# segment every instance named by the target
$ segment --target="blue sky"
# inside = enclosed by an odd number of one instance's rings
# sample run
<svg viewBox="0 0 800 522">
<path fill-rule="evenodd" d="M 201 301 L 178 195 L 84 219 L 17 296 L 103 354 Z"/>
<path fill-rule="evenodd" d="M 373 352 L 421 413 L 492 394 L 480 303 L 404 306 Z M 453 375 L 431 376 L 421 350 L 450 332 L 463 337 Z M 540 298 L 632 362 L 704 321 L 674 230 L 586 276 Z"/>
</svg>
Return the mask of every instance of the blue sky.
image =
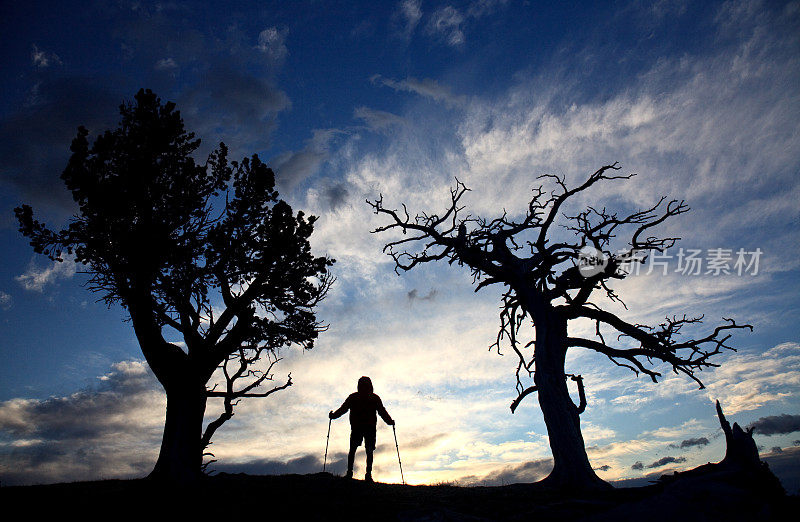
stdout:
<svg viewBox="0 0 800 522">
<path fill-rule="evenodd" d="M 736 351 L 719 356 L 721 367 L 703 374 L 706 390 L 668 371 L 656 385 L 589 352 L 571 351 L 567 371 L 585 376 L 589 404 L 581 420 L 590 458 L 603 479 L 638 478 L 720 459 L 724 452 L 712 401 L 719 399 L 731 419 L 746 425 L 771 416 L 773 427 L 756 430 L 756 441 L 796 491 L 800 417 L 799 247 L 800 202 L 800 2 L 529 2 L 490 0 L 455 2 L 405 0 L 388 2 L 229 2 L 225 4 L 169 2 L 7 3 L 0 8 L 3 82 L 0 91 L 0 241 L 3 247 L 0 283 L 0 479 L 4 484 L 141 476 L 154 464 L 163 420 L 164 396 L 147 370 L 123 310 L 97 304 L 72 264 L 53 265 L 37 257 L 16 230 L 12 208 L 27 202 L 53 226 L 63 225 L 74 210 L 59 177 L 78 124 L 96 133 L 117 123 L 117 105 L 144 86 L 177 103 L 189 128 L 204 140 L 204 152 L 223 139 L 235 157 L 257 153 L 276 170 L 280 192 L 294 206 L 320 216 L 312 245 L 335 258 L 337 283 L 319 313 L 331 326 L 313 351 L 285 350 L 275 379 L 291 372 L 295 386 L 269 399 L 245 402 L 216 436 L 217 469 L 255 472 L 317 472 L 323 452 L 328 411 L 338 406 L 362 375 L 369 375 L 397 424 L 407 482 L 499 483 L 535 479 L 547 473 L 549 452 L 545 427 L 534 396 L 511 415 L 515 361 L 488 349 L 498 329 L 499 290 L 472 291 L 470 275 L 459 267 L 429 265 L 399 278 L 381 248 L 386 239 L 368 232 L 382 223 L 364 201 L 383 193 L 388 203 L 425 211 L 442 208 L 456 176 L 472 189 L 466 202 L 472 214 L 489 217 L 522 212 L 540 173 L 557 173 L 574 184 L 604 164 L 619 161 L 633 180 L 606 184 L 575 203 L 627 210 L 652 205 L 661 195 L 686 201 L 693 211 L 664 225 L 663 233 L 682 237 L 666 264 L 650 266 L 616 286 L 629 308 L 610 308 L 636 322 L 656 323 L 669 314 L 705 314 L 708 327 L 728 316 L 754 325 L 755 332 L 735 334 Z M 399 480 L 388 428 L 379 429 L 376 480 Z M 333 469 L 342 473 L 348 426 L 339 421 L 331 433 Z M 701 274 L 684 273 L 677 262 L 680 248 L 700 251 Z M 738 275 L 734 266 L 738 250 L 761 253 L 758 264 Z M 729 249 L 728 273 L 709 271 L 710 251 Z M 592 325 L 577 324 L 574 333 L 591 334 Z"/>
</svg>

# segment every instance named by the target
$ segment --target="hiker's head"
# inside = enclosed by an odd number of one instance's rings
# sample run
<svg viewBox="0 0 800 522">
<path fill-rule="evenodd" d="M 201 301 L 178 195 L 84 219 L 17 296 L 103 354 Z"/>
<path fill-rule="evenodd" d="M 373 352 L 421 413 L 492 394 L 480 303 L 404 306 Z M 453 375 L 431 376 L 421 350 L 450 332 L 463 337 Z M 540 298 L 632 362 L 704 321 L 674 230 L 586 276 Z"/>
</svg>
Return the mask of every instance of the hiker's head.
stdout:
<svg viewBox="0 0 800 522">
<path fill-rule="evenodd" d="M 366 376 L 363 376 L 358 380 L 357 389 L 359 393 L 373 393 L 373 386 L 370 378 Z"/>
</svg>

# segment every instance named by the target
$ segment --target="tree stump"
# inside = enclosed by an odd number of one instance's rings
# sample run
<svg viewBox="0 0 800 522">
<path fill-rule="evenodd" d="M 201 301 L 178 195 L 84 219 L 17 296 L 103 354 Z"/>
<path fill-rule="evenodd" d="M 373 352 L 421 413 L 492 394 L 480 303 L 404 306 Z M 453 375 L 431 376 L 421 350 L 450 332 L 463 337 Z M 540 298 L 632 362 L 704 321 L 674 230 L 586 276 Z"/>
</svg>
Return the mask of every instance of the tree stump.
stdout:
<svg viewBox="0 0 800 522">
<path fill-rule="evenodd" d="M 752 435 L 753 428 L 743 430 L 735 421 L 732 427 L 725 417 L 718 399 L 716 405 L 717 414 L 726 439 L 726 453 L 724 458 L 719 464 L 720 467 L 754 469 L 762 467 L 763 463 L 760 461 L 757 446 Z"/>
</svg>

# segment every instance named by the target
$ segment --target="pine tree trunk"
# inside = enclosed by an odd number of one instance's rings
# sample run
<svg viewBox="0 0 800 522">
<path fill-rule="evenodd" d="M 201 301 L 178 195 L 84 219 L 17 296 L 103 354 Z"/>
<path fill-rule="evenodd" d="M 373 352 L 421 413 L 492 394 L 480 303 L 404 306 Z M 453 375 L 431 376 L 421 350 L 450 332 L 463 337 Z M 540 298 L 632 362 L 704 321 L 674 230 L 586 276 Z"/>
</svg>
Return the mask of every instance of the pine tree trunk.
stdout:
<svg viewBox="0 0 800 522">
<path fill-rule="evenodd" d="M 609 484 L 598 477 L 593 470 L 587 456 L 580 428 L 580 417 L 576 407 L 569 394 L 564 370 L 565 364 L 567 331 L 566 320 L 549 311 L 536 319 L 535 375 L 534 382 L 537 387 L 539 402 L 547 429 L 554 462 L 554 468 L 548 477 L 541 481 L 548 485 L 578 489 L 593 489 L 612 488 Z"/>
<path fill-rule="evenodd" d="M 160 453 L 150 478 L 181 484 L 192 483 L 201 476 L 202 456 L 203 449 L 201 441 L 203 420 L 206 406 L 205 385 L 200 386 L 185 382 L 181 384 L 176 383 L 167 390 L 167 402 L 166 417 Z"/>
<path fill-rule="evenodd" d="M 128 306 L 136 335 L 143 354 L 155 376 L 164 388 L 167 398 L 166 416 L 159 457 L 148 478 L 175 483 L 191 483 L 201 476 L 203 453 L 202 430 L 206 404 L 206 384 L 216 365 L 191 357 L 176 346 L 165 341 L 161 333 L 161 327 L 155 319 L 154 305 L 148 284 L 139 282 L 136 288 L 140 290 L 129 299 Z"/>
</svg>

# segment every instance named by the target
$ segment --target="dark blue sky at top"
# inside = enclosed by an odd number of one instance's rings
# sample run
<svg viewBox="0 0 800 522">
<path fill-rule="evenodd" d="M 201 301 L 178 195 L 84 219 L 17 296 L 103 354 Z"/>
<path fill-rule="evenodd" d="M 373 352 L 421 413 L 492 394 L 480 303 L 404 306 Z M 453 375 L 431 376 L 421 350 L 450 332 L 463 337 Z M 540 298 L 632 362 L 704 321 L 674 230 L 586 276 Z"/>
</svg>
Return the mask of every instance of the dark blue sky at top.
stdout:
<svg viewBox="0 0 800 522">
<path fill-rule="evenodd" d="M 83 118 L 113 124 L 113 105 L 130 97 L 140 87 L 150 87 L 167 99 L 179 101 L 211 78 L 239 75 L 266 80 L 288 96 L 292 108 L 277 114 L 280 131 L 271 133 L 270 151 L 290 150 L 309 137 L 310 129 L 352 125 L 353 108 L 362 105 L 390 111 L 403 97 L 387 97 L 386 87 L 368 81 L 375 73 L 388 78 L 431 78 L 446 81 L 457 94 L 490 95 L 513 80 L 515 74 L 535 74 L 539 67 L 557 64 L 584 77 L 581 96 L 601 99 L 658 56 L 676 55 L 695 48 L 698 40 L 711 37 L 701 31 L 710 15 L 709 8 L 698 4 L 679 14 L 669 13 L 675 23 L 652 22 L 640 11 L 617 2 L 511 2 L 494 7 L 491 15 L 464 21 L 463 28 L 467 35 L 463 44 L 451 47 L 441 36 L 427 33 L 423 22 L 414 30 L 424 36 L 404 39 L 395 3 L 387 2 L 259 2 L 193 3 L 183 6 L 136 3 L 4 3 L 3 11 L 4 83 L 0 100 L 3 116 L 22 114 L 33 84 L 40 82 L 43 95 L 66 94 L 62 123 Z M 267 63 L 253 50 L 260 32 L 269 26 L 285 31 L 288 52 L 282 64 Z M 62 64 L 42 69 L 31 64 L 31 50 L 33 46 L 58 56 Z M 572 50 L 596 47 L 598 52 L 576 63 L 571 54 Z M 156 70 L 155 63 L 170 56 L 178 65 L 177 70 Z M 425 10 L 435 10 L 438 3 L 424 2 Z"/>
<path fill-rule="evenodd" d="M 697 2 L 657 11 L 629 2 L 483 2 L 485 12 L 466 16 L 467 3 L 453 3 L 462 10 L 463 44 L 450 45 L 446 32 L 430 31 L 430 17 L 423 17 L 409 34 L 395 2 L 326 2 L 320 1 L 193 3 L 113 2 L 4 2 L 0 8 L 0 43 L 4 81 L 0 87 L 0 152 L 3 156 L 0 237 L 4 250 L 0 289 L 19 288 L 14 279 L 33 258 L 30 248 L 16 231 L 11 209 L 22 202 L 31 203 L 50 223 L 63 223 L 70 210 L 69 196 L 58 178 L 68 156 L 69 143 L 79 124 L 95 132 L 117 124 L 117 105 L 143 87 L 151 88 L 166 100 L 176 101 L 188 124 L 209 146 L 223 138 L 240 154 L 258 153 L 267 160 L 305 148 L 316 129 L 346 129 L 361 124 L 353 115 L 358 106 L 397 114 L 417 97 L 374 80 L 426 79 L 447 87 L 453 94 L 487 98 L 499 97 L 520 77 L 535 77 L 544 70 L 573 79 L 564 85 L 564 104 L 603 100 L 624 89 L 626 83 L 663 57 L 699 56 L 724 43 L 709 29 L 720 4 Z M 61 282 L 49 302 L 37 293 L 14 292 L 14 306 L 2 322 L 3 354 L 21 354 L 4 360 L 0 399 L 21 395 L 35 370 L 40 375 L 34 397 L 69 389 L 76 381 L 57 374 L 80 351 L 103 345 L 123 356 L 136 356 L 139 351 L 119 309 L 107 310 L 73 280 Z M 260 32 L 273 27 L 281 36 L 286 55 L 268 55 L 258 50 Z M 99 360 L 96 367 L 76 373 L 77 381 L 98 373 L 109 361 Z M 420 4 L 427 15 L 449 3 L 425 1 Z M 46 67 L 33 62 L 35 50 L 50 60 Z M 317 176 L 337 177 L 335 165 Z M 447 108 L 430 105 L 431 116 Z M 36 369 L 44 358 L 50 359 L 45 368 Z M 43 317 L 52 329 L 42 329 Z M 84 305 L 86 312 L 70 311 Z M 390 139 L 375 135 L 364 139 Z"/>
<path fill-rule="evenodd" d="M 513 2 L 495 7 L 493 14 L 465 22 L 467 37 L 462 45 L 452 46 L 439 35 L 426 33 L 423 21 L 414 29 L 421 37 L 405 38 L 395 2 L 243 2 L 172 4 L 109 2 L 4 2 L 0 13 L 3 81 L 0 96 L 4 155 L 26 152 L 3 169 L 8 191 L 3 197 L 2 237 L 7 259 L 2 272 L 4 288 L 12 287 L 22 260 L 32 258 L 28 246 L 14 229 L 10 210 L 23 199 L 45 213 L 63 220 L 69 199 L 57 180 L 76 126 L 83 124 L 96 132 L 116 123 L 116 105 L 143 87 L 152 88 L 165 99 L 181 101 L 214 82 L 265 80 L 268 89 L 285 94 L 292 108 L 268 111 L 267 121 L 238 122 L 270 137 L 254 145 L 267 158 L 282 151 L 301 149 L 313 129 L 353 126 L 353 110 L 360 105 L 391 112 L 411 94 L 388 95 L 391 88 L 369 81 L 376 73 L 386 78 L 431 78 L 448 84 L 456 94 L 492 96 L 513 80 L 515 74 L 535 75 L 538 67 L 576 69 L 584 77 L 582 97 L 591 99 L 614 91 L 654 55 L 679 53 L 707 35 L 699 34 L 693 21 L 710 16 L 700 4 L 681 14 L 674 24 L 652 24 L 635 10 L 620 9 L 620 3 Z M 97 303 L 76 284 L 62 284 L 57 298 L 45 303 L 39 294 L 15 293 L 13 320 L 7 317 L 2 326 L 5 352 L 19 354 L 4 362 L 2 399 L 31 392 L 34 396 L 66 391 L 86 377 L 100 373 L 110 361 L 102 360 L 71 378 L 62 371 L 76 355 L 92 347 L 116 347 L 121 358 L 138 354 L 128 327 Z M 270 61 L 254 50 L 261 30 L 272 27 L 285 34 L 286 57 Z M 572 50 L 597 46 L 598 54 L 574 62 Z M 51 384 L 23 392 L 34 371 Z M 51 57 L 47 68 L 31 62 L 34 49 Z M 177 67 L 159 70 L 155 64 L 170 57 Z M 69 313 L 85 301 L 93 313 Z M 31 96 L 43 97 L 43 106 L 32 103 Z M 59 339 L 64 332 L 75 332 L 71 339 Z M 119 347 L 119 338 L 132 341 Z M 41 329 L 42 317 L 50 328 Z M 426 1 L 425 10 L 437 7 Z"/>
</svg>

